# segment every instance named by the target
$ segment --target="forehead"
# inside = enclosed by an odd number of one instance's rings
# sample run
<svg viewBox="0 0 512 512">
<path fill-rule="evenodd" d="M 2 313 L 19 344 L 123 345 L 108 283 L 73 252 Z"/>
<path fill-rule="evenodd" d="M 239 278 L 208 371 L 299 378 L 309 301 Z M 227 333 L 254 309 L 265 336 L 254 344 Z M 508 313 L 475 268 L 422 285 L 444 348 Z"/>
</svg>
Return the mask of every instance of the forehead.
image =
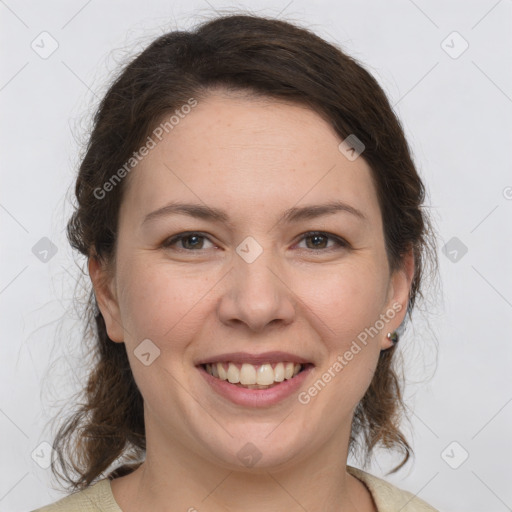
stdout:
<svg viewBox="0 0 512 512">
<path fill-rule="evenodd" d="M 192 200 L 213 206 L 231 209 L 241 216 L 248 212 L 259 215 L 277 213 L 297 203 L 312 203 L 329 200 L 343 200 L 364 211 L 369 216 L 380 217 L 371 171 L 363 157 L 350 162 L 338 148 L 341 140 L 329 123 L 312 110 L 300 105 L 276 101 L 272 99 L 217 93 L 202 100 L 173 126 L 130 173 L 122 209 L 128 206 L 133 214 L 144 215 L 149 209 L 165 205 L 171 200 Z"/>
</svg>

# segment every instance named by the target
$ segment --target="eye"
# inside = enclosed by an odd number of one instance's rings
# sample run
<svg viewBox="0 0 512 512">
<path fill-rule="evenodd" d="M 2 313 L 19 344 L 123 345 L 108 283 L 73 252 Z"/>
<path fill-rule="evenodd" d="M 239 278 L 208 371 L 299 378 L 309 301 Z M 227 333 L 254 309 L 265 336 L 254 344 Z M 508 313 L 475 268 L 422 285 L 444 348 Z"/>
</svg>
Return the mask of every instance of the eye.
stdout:
<svg viewBox="0 0 512 512">
<path fill-rule="evenodd" d="M 305 233 L 301 239 L 306 241 L 307 249 L 320 250 L 325 249 L 329 250 L 334 249 L 341 247 L 348 247 L 349 244 L 346 241 L 339 237 L 325 232 L 314 231 L 314 232 Z M 334 241 L 334 246 L 327 247 L 326 245 L 329 240 Z M 312 241 L 311 245 L 307 243 L 308 239 Z"/>
<path fill-rule="evenodd" d="M 198 232 L 184 232 L 186 233 L 181 233 L 166 240 L 162 243 L 162 247 L 169 248 L 181 242 L 182 247 L 177 248 L 183 250 L 192 251 L 204 249 L 204 241 L 209 239 L 203 235 Z"/>
<path fill-rule="evenodd" d="M 306 241 L 306 250 L 310 249 L 316 252 L 323 250 L 331 250 L 343 247 L 349 247 L 349 243 L 339 237 L 326 232 L 314 231 L 305 233 L 299 241 Z M 162 243 L 162 247 L 169 248 L 181 243 L 181 247 L 177 247 L 178 250 L 184 250 L 190 252 L 198 251 L 204 249 L 204 244 L 205 240 L 211 243 L 208 237 L 198 232 L 184 232 L 167 239 Z M 329 241 L 333 242 L 333 245 L 328 246 Z M 307 240 L 311 240 L 311 244 L 307 244 Z"/>
</svg>

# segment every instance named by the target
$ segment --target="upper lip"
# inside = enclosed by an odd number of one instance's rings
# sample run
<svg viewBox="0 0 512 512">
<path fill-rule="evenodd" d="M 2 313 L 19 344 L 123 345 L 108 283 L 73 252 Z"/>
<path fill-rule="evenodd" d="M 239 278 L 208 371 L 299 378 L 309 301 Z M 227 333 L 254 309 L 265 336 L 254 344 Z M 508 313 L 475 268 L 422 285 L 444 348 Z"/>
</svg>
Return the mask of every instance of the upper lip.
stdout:
<svg viewBox="0 0 512 512">
<path fill-rule="evenodd" d="M 237 352 L 227 353 L 206 357 L 201 359 L 196 362 L 196 365 L 201 365 L 211 363 L 224 362 L 243 363 L 247 363 L 255 365 L 268 363 L 289 362 L 304 364 L 311 363 L 307 359 L 290 353 L 279 351 L 275 351 L 269 352 L 254 354 L 244 352 Z"/>
</svg>

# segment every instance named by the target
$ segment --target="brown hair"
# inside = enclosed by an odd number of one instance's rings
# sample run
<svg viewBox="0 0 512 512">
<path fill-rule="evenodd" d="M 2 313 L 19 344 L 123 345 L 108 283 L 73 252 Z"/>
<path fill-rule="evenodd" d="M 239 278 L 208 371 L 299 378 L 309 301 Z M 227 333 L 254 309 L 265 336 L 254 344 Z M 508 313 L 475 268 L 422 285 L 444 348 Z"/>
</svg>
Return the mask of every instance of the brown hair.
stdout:
<svg viewBox="0 0 512 512">
<path fill-rule="evenodd" d="M 79 171 L 75 189 L 77 205 L 67 227 L 70 244 L 87 258 L 98 257 L 107 265 L 114 261 L 119 210 L 126 180 L 122 180 L 100 199 L 97 193 L 140 147 L 165 115 L 170 115 L 192 97 L 200 100 L 216 87 L 238 90 L 305 105 L 324 117 L 342 139 L 353 133 L 365 146 L 363 156 L 371 168 L 382 214 L 386 248 L 391 271 L 399 269 L 405 253 L 412 249 L 416 262 L 407 312 L 410 316 L 417 297 L 421 294 L 420 286 L 427 260 L 436 263 L 434 245 L 430 224 L 421 207 L 424 200 L 424 187 L 413 163 L 401 126 L 378 82 L 355 60 L 308 30 L 280 20 L 238 14 L 219 17 L 204 23 L 191 32 L 170 32 L 161 36 L 123 69 L 102 100 L 95 115 L 93 127 Z M 124 344 L 110 341 L 92 290 L 87 309 L 88 326 L 94 325 L 93 344 L 94 365 L 82 394 L 82 402 L 57 432 L 53 447 L 57 455 L 51 469 L 75 489 L 84 489 L 115 463 L 125 462 L 108 476 L 120 476 L 134 469 L 125 463 L 140 463 L 145 455 L 145 435 L 142 397 L 133 379 Z M 362 447 L 367 459 L 376 445 L 398 449 L 403 455 L 401 466 L 409 459 L 411 449 L 398 427 L 404 409 L 399 378 L 394 369 L 394 348 L 382 352 L 372 382 L 355 411 L 350 448 Z"/>
</svg>

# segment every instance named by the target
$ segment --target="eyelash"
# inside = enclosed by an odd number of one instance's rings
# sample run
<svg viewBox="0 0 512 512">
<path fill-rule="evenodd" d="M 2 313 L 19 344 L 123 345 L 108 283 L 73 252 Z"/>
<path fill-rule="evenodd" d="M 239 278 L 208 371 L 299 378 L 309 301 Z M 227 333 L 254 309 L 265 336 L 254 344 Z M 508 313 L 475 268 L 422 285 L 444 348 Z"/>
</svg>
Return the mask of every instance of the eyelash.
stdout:
<svg viewBox="0 0 512 512">
<path fill-rule="evenodd" d="M 349 244 L 342 238 L 326 232 L 318 231 L 311 231 L 303 234 L 300 239 L 299 242 L 305 239 L 315 236 L 320 236 L 334 241 L 337 247 L 333 247 L 320 249 L 305 249 L 315 252 L 329 251 L 341 248 L 348 248 Z M 165 240 L 162 244 L 162 247 L 166 248 L 170 248 L 178 242 L 194 235 L 198 235 L 200 238 L 204 238 L 209 240 L 207 236 L 199 232 L 190 231 L 178 234 Z M 202 249 L 195 250 L 180 248 L 180 250 L 187 252 L 200 252 Z"/>
</svg>

